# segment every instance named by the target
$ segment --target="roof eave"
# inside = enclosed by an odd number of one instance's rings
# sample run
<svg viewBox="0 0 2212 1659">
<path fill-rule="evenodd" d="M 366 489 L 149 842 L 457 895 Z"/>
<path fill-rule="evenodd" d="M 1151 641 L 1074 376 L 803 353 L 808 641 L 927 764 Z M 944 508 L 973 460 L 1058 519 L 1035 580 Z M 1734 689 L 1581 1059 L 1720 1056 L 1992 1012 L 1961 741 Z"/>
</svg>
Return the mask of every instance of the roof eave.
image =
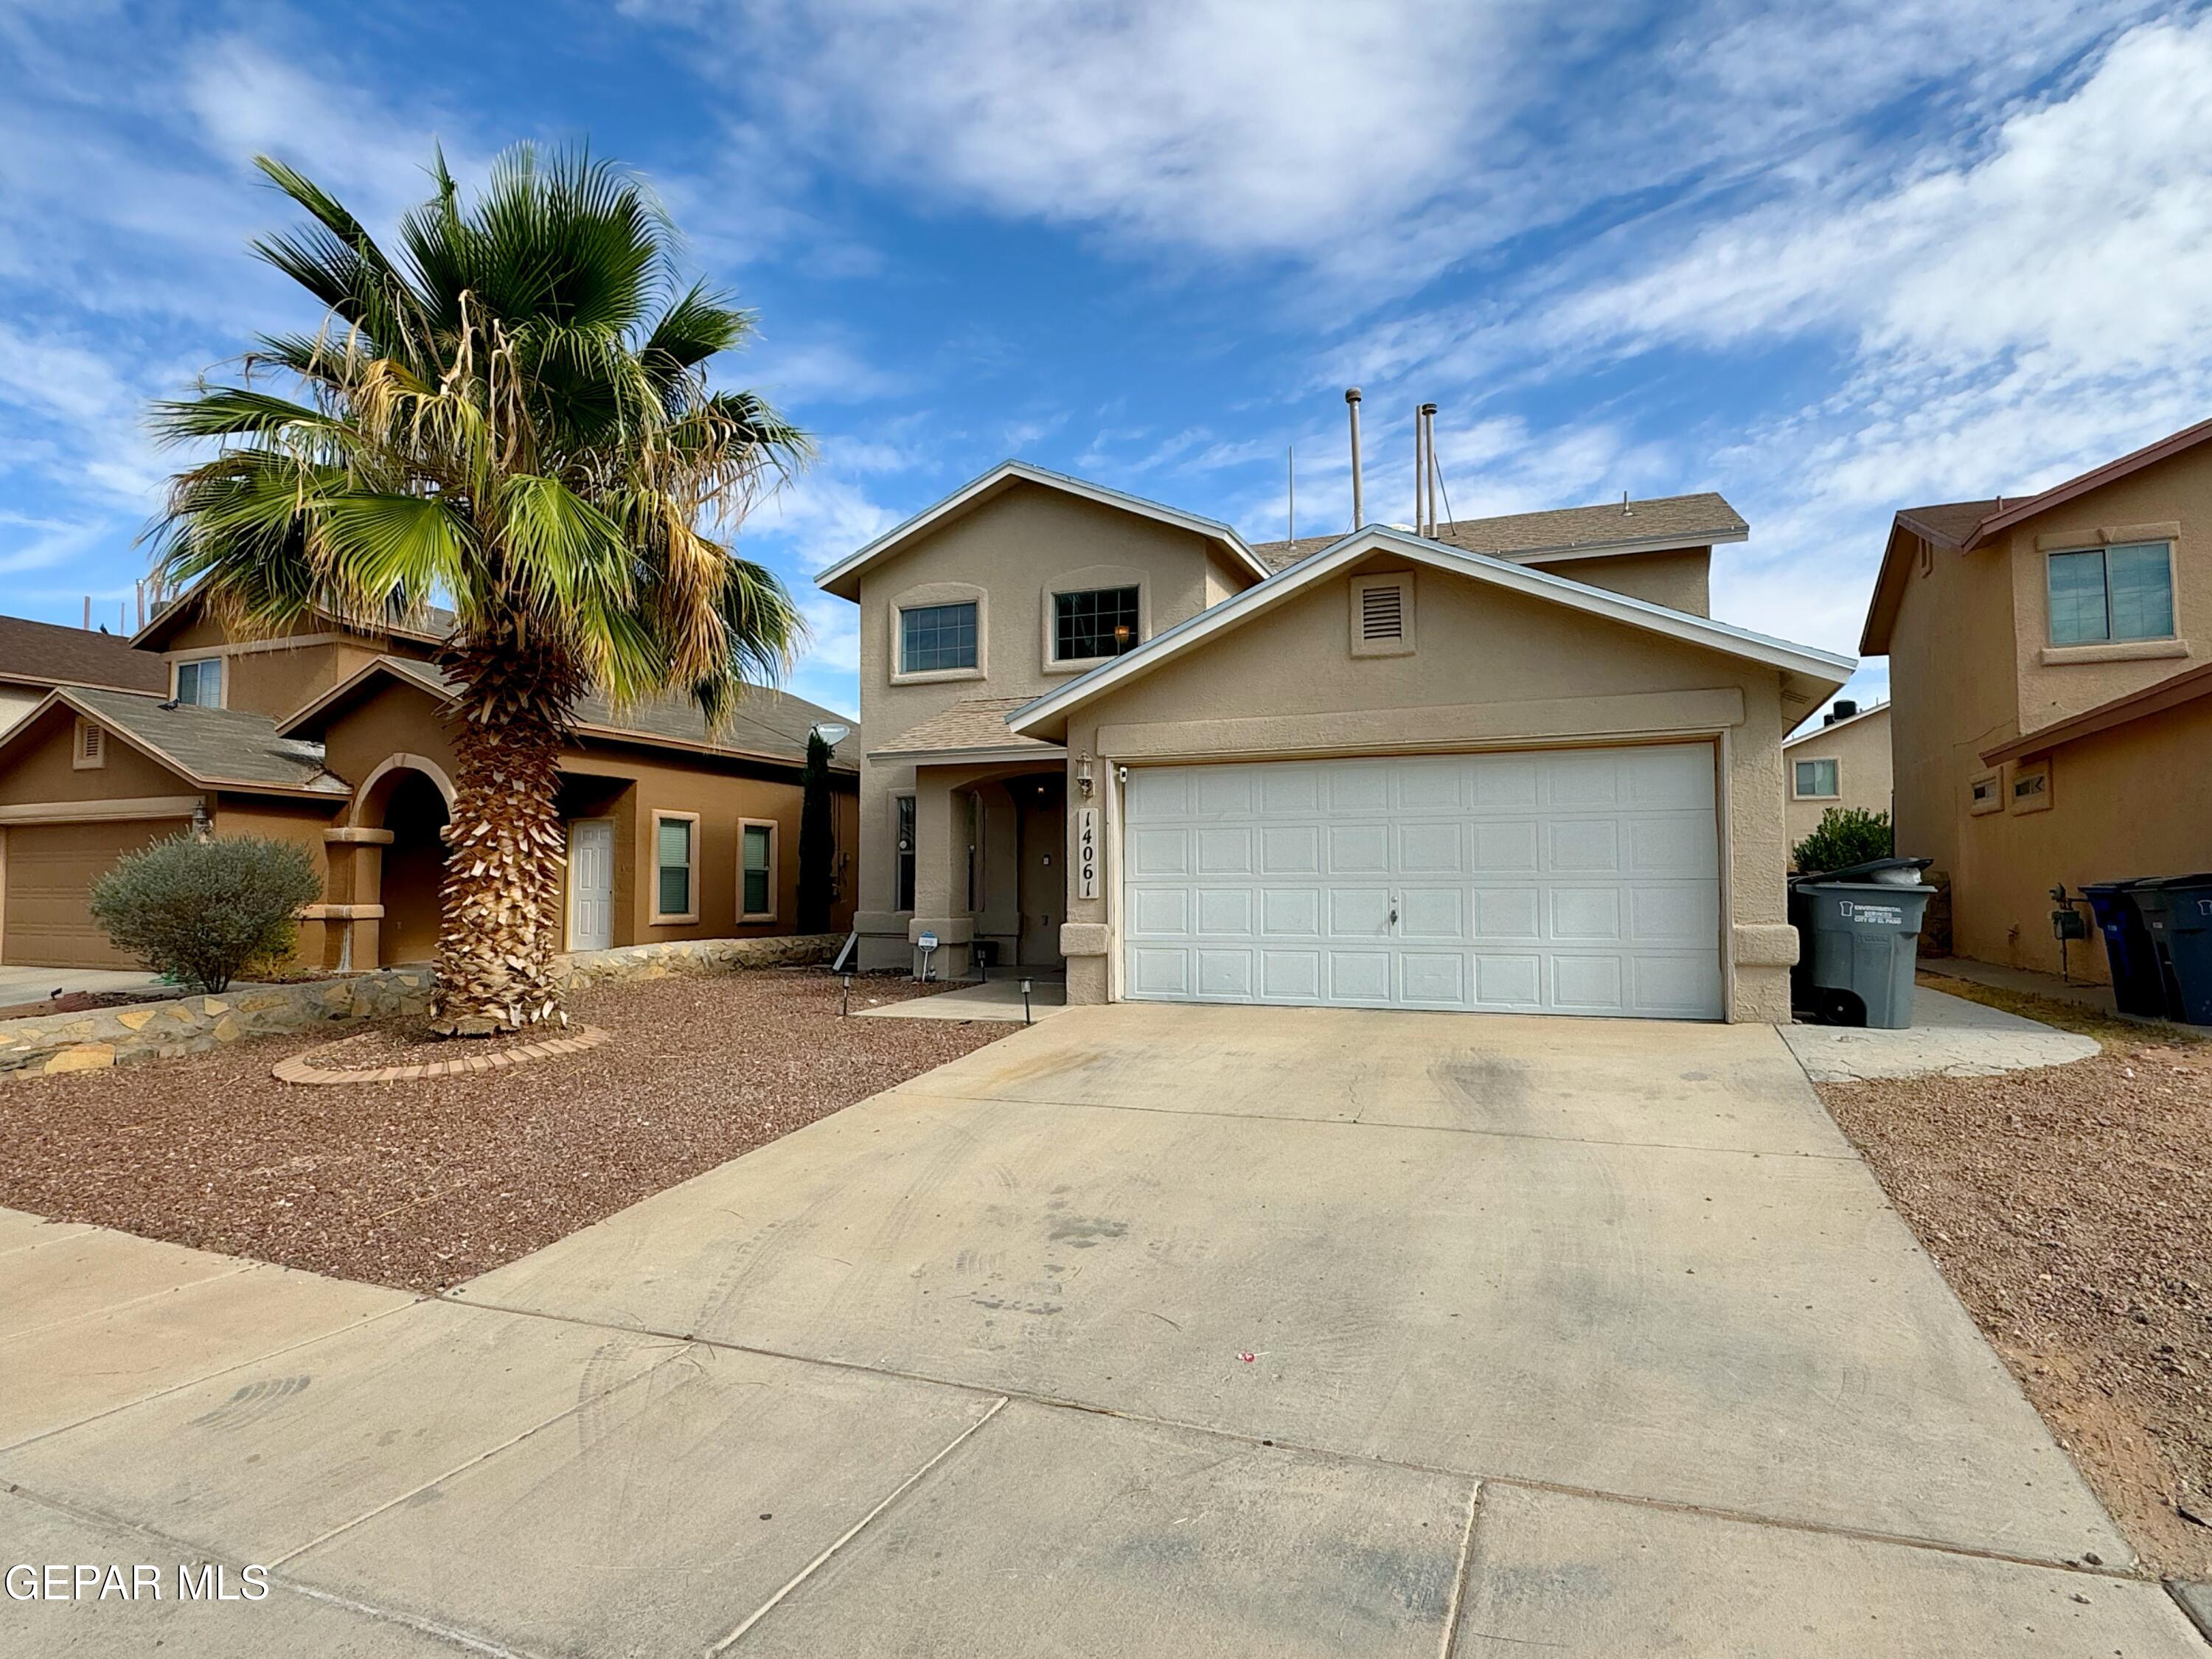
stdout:
<svg viewBox="0 0 2212 1659">
<path fill-rule="evenodd" d="M 1653 553 L 1694 551 L 1716 546 L 1744 543 L 1749 539 L 1747 525 L 1733 529 L 1675 536 L 1574 544 L 1481 556 L 1503 558 L 1513 562 L 1534 566 L 1589 558 L 1624 556 Z"/>
<path fill-rule="evenodd" d="M 1824 696 L 1841 688 L 1857 666 L 1856 659 L 1775 639 L 1547 573 L 1510 559 L 1475 553 L 1381 526 L 1358 530 L 1278 573 L 1270 582 L 1246 590 L 1155 636 L 1135 650 L 1094 669 L 1007 714 L 1008 728 L 1025 736 L 1115 684 L 1143 675 L 1185 647 L 1243 622 L 1336 568 L 1386 548 L 1478 580 L 1564 602 L 1586 613 L 1666 634 L 1725 654 L 1761 663 L 1782 672 L 1792 701 L 1826 687 Z"/>
<path fill-rule="evenodd" d="M 2207 419 L 2036 494 L 1984 519 L 1961 547 L 1970 551 L 2027 520 L 2162 460 L 2167 459 L 2212 438 L 2212 421 Z"/>
</svg>

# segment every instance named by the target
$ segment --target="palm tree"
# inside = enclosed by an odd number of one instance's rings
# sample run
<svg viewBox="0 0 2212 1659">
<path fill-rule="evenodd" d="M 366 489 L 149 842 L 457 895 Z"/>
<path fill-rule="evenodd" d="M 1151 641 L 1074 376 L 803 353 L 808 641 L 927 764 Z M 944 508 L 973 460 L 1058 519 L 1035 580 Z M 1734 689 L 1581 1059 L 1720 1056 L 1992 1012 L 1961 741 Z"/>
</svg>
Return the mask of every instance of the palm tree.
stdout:
<svg viewBox="0 0 2212 1659">
<path fill-rule="evenodd" d="M 672 228 L 639 182 L 583 153 L 545 155 L 526 145 L 500 158 L 479 198 L 465 207 L 441 155 L 431 169 L 436 193 L 401 221 L 395 260 L 338 202 L 292 168 L 264 156 L 256 164 L 313 222 L 255 243 L 253 252 L 310 292 L 328 313 L 319 332 L 263 337 L 233 385 L 155 406 L 154 425 L 166 440 L 216 441 L 216 456 L 177 475 L 154 535 L 163 584 L 193 589 L 236 626 L 276 635 L 313 609 L 372 623 L 416 617 L 435 599 L 456 612 L 440 662 L 455 685 L 456 802 L 448 830 L 435 1025 L 447 1033 L 480 1034 L 554 1018 L 561 1001 L 552 975 L 561 842 L 556 764 L 576 699 L 594 689 L 621 706 L 673 692 L 689 695 L 719 724 L 750 684 L 779 675 L 804 631 L 793 600 L 773 575 L 717 539 L 811 453 L 807 438 L 751 393 L 710 390 L 706 365 L 749 337 L 753 319 L 719 293 L 675 281 Z M 272 369 L 297 384 L 290 398 L 255 384 Z"/>
</svg>

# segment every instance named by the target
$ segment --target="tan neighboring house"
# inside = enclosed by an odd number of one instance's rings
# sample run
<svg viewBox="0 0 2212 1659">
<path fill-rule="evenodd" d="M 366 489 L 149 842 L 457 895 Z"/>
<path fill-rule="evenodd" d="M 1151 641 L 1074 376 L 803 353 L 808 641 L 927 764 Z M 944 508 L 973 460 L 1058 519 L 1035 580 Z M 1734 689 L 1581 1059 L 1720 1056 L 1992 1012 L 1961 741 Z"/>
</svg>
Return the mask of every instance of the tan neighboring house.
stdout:
<svg viewBox="0 0 2212 1659">
<path fill-rule="evenodd" d="M 1790 738 L 1784 745 L 1784 780 L 1789 793 L 1785 811 L 1786 835 L 1794 856 L 1794 848 L 1817 827 L 1828 809 L 1844 808 L 1887 814 L 1893 811 L 1890 709 L 1886 702 L 1862 710 L 1853 702 L 1840 700 L 1816 724 Z"/>
<path fill-rule="evenodd" d="M 1935 860 L 1930 874 L 1950 890 L 1950 948 L 1960 957 L 2057 972 L 2061 957 L 2051 921 L 2052 887 L 2212 869 L 2212 422 L 2202 423 L 2034 495 L 1910 507 L 1894 515 L 1861 648 L 1890 659 L 1898 852 Z M 2073 971 L 2109 976 L 2100 946 L 2072 945 L 2067 957 Z"/>
<path fill-rule="evenodd" d="M 999 963 L 1066 971 L 1070 1000 L 1151 1000 L 1785 1020 L 1796 939 L 1785 920 L 1783 735 L 1848 679 L 1851 659 L 1732 628 L 1706 615 L 1711 548 L 1748 535 L 1742 519 L 1715 494 L 1440 525 L 1433 538 L 1373 526 L 1340 538 L 1253 547 L 1224 524 L 1016 461 L 995 468 L 823 574 L 820 585 L 860 606 L 862 726 L 859 930 L 867 965 L 905 968 L 926 936 L 954 975 L 986 951 Z"/>
<path fill-rule="evenodd" d="M 129 641 L 92 629 L 53 624 L 0 615 L 0 733 L 6 732 L 60 686 L 163 692 L 167 685 L 167 670 L 158 659 L 133 648 Z"/>
<path fill-rule="evenodd" d="M 90 885 L 124 854 L 185 830 L 291 838 L 307 848 L 324 882 L 323 897 L 303 913 L 298 964 L 344 970 L 426 959 L 434 953 L 446 828 L 454 796 L 447 687 L 433 661 L 441 625 L 371 627 L 318 616 L 276 641 L 235 639 L 189 597 L 164 611 L 131 641 L 154 685 L 140 691 L 58 684 L 0 741 L 0 963 L 129 967 L 86 913 Z M 696 708 L 677 700 L 620 713 L 586 699 L 561 766 L 564 945 L 571 949 L 794 931 L 800 780 L 809 733 L 817 724 L 842 723 L 829 711 L 777 691 L 754 692 L 723 732 L 709 733 Z M 857 736 L 846 736 L 832 760 L 838 845 L 848 865 L 857 835 Z M 853 900 L 849 868 L 841 872 L 832 925 L 848 927 Z"/>
</svg>

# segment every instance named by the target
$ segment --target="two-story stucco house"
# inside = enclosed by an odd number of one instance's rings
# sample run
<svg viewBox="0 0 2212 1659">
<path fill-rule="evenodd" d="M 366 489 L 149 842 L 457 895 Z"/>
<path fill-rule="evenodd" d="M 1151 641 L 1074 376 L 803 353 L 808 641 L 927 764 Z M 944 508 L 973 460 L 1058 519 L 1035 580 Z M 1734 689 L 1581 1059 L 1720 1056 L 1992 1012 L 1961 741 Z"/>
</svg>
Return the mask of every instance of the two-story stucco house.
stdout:
<svg viewBox="0 0 2212 1659">
<path fill-rule="evenodd" d="M 1840 700 L 1819 721 L 1790 738 L 1783 747 L 1788 795 L 1785 817 L 1789 843 L 1793 850 L 1818 827 L 1827 811 L 1838 808 L 1887 814 L 1893 811 L 1893 768 L 1889 704 L 1883 702 L 1863 709 L 1851 701 Z"/>
<path fill-rule="evenodd" d="M 1437 525 L 1429 537 L 1372 525 L 1342 537 L 1253 547 L 1225 524 L 1018 462 L 1004 463 L 822 574 L 821 586 L 860 607 L 862 755 L 858 927 L 866 965 L 903 968 L 926 933 L 955 975 L 983 951 L 1000 963 L 1065 969 L 1072 1002 L 1133 999 L 1784 1020 L 1796 937 L 1785 923 L 1782 736 L 1848 678 L 1851 660 L 1737 629 L 1707 616 L 1711 549 L 1748 534 L 1735 510 L 1713 494 Z"/>
<path fill-rule="evenodd" d="M 1897 850 L 1935 860 L 1929 876 L 1949 889 L 1951 949 L 1972 959 L 2057 972 L 2062 963 L 2051 920 L 2053 887 L 2212 869 L 2212 422 L 2206 422 L 2033 495 L 1911 507 L 1895 514 L 1862 640 L 1863 652 L 1890 658 Z M 2100 949 L 2073 946 L 2068 956 L 2073 971 L 2106 972 Z"/>
</svg>

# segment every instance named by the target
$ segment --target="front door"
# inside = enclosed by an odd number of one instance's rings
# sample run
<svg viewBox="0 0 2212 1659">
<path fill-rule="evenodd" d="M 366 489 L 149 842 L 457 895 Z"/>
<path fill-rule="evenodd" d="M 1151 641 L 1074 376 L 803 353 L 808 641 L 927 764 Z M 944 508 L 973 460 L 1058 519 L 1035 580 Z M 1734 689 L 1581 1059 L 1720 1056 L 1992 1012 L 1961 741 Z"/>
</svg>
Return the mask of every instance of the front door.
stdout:
<svg viewBox="0 0 2212 1659">
<path fill-rule="evenodd" d="M 1066 780 L 1056 774 L 1017 778 L 1008 784 L 1018 805 L 1021 847 L 1019 962 L 1024 966 L 1060 968 L 1063 963 L 1059 940 L 1060 924 L 1066 919 Z"/>
<path fill-rule="evenodd" d="M 611 822 L 601 819 L 574 821 L 569 826 L 568 871 L 570 889 L 569 947 L 573 951 L 611 948 L 613 840 Z"/>
</svg>

